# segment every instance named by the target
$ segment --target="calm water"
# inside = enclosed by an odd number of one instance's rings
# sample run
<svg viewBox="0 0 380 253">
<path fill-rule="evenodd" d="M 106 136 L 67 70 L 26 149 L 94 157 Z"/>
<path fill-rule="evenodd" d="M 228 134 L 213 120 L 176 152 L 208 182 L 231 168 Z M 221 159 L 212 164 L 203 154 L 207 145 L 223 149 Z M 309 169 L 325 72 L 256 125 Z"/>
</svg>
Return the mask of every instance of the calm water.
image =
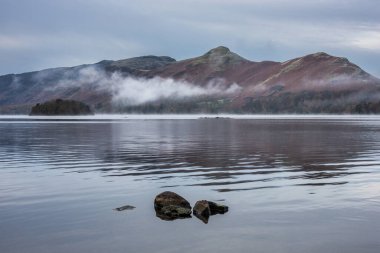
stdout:
<svg viewBox="0 0 380 253">
<path fill-rule="evenodd" d="M 195 116 L 159 117 L 118 117 L 53 118 L 0 117 L 0 252 L 56 252 L 244 252 L 335 253 L 380 252 L 380 117 L 243 117 L 232 119 L 199 119 Z M 176 191 L 192 203 L 201 199 L 218 201 L 230 206 L 228 214 L 212 216 L 206 225 L 196 218 L 164 222 L 155 216 L 153 201 L 155 195 L 166 190 Z M 117 212 L 112 209 L 126 204 L 133 205 L 137 209 Z"/>
</svg>

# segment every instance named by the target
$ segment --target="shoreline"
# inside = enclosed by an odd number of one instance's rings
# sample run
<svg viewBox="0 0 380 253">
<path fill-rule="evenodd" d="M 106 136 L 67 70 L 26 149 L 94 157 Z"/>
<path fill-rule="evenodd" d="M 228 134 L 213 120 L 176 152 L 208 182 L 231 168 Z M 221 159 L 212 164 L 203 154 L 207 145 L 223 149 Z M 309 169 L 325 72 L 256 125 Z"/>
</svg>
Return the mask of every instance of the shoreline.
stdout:
<svg viewBox="0 0 380 253">
<path fill-rule="evenodd" d="M 345 114 L 93 114 L 95 115 L 63 116 L 41 116 L 19 115 L 0 115 L 0 120 L 23 120 L 21 119 L 30 120 L 69 120 L 73 119 L 78 120 L 145 120 L 162 119 L 166 120 L 185 119 L 259 119 L 257 120 L 264 119 L 336 119 L 369 120 L 380 120 L 380 115 L 360 114 L 361 115 Z"/>
</svg>

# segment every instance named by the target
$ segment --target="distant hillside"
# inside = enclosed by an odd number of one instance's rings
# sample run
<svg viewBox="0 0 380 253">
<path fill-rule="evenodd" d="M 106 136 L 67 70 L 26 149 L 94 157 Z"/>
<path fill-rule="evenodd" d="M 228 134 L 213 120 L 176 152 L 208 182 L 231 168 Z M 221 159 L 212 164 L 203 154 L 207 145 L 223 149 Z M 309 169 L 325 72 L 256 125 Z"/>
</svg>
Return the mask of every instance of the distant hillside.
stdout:
<svg viewBox="0 0 380 253">
<path fill-rule="evenodd" d="M 112 73 L 119 72 L 126 76 L 140 76 L 152 70 L 169 64 L 176 61 L 171 57 L 144 56 L 117 61 L 109 61 L 107 60 L 96 63 L 64 68 L 55 68 L 19 74 L 12 74 L 0 76 L 0 114 L 9 113 L 20 113 L 27 114 L 33 105 L 58 98 L 82 101 L 97 109 L 102 109 L 106 111 L 112 110 L 110 104 L 111 94 L 95 88 L 91 77 L 92 73 L 86 73 L 91 70 L 102 71 L 108 75 L 112 75 Z M 83 72 L 88 78 L 84 83 L 80 83 L 78 79 L 83 78 Z M 72 85 L 76 83 L 81 85 Z"/>
<path fill-rule="evenodd" d="M 265 113 L 380 113 L 380 80 L 372 76 L 345 58 L 332 56 L 321 52 L 282 62 L 265 61 L 261 62 L 250 61 L 232 52 L 227 47 L 217 47 L 198 57 L 177 61 L 169 57 L 145 56 L 116 61 L 102 61 L 98 63 L 67 68 L 58 68 L 14 75 L 0 76 L 0 113 L 27 113 L 34 104 L 57 98 L 80 100 L 88 104 L 98 112 L 184 113 L 202 112 Z M 198 88 L 209 89 L 210 85 L 222 86 L 226 89 L 233 85 L 241 87 L 237 92 L 208 93 L 203 91 L 187 97 L 172 95 L 160 98 L 156 100 L 137 104 L 113 103 L 113 87 L 108 81 L 117 82 L 129 76 L 138 80 L 148 80 L 153 78 L 170 79 L 193 86 L 190 90 Z M 145 83 L 148 89 L 152 83 Z M 178 83 L 172 83 L 170 87 L 176 86 Z M 168 86 L 162 86 L 163 90 Z"/>
</svg>

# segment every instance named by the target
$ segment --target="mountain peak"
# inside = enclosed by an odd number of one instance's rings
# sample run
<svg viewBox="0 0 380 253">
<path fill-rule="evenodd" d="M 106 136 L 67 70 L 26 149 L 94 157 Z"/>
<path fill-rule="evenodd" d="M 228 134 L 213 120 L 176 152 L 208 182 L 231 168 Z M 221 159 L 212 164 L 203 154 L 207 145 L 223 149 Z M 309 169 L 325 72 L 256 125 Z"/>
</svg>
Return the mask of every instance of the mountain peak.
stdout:
<svg viewBox="0 0 380 253">
<path fill-rule="evenodd" d="M 311 54 L 281 63 L 284 67 L 279 73 L 282 75 L 286 73 L 290 76 L 290 73 L 298 73 L 298 75 L 308 76 L 308 79 L 312 79 L 321 81 L 326 80 L 345 79 L 347 83 L 350 78 L 350 83 L 359 80 L 363 81 L 365 80 L 369 81 L 373 80 L 373 77 L 367 73 L 358 66 L 349 61 L 347 58 L 334 56 L 323 52 L 319 52 Z M 277 75 L 278 78 L 281 75 Z"/>
<path fill-rule="evenodd" d="M 311 54 L 311 56 L 318 57 L 330 57 L 332 56 L 324 52 L 317 52 L 313 54 Z"/>
<path fill-rule="evenodd" d="M 225 55 L 231 52 L 229 48 L 223 46 L 219 46 L 217 47 L 212 49 L 208 51 L 205 55 L 221 55 L 219 56 Z"/>
<path fill-rule="evenodd" d="M 338 58 L 340 57 L 336 57 L 329 54 L 325 52 L 317 52 L 315 53 L 309 54 L 302 57 L 299 58 L 301 58 L 311 60 L 326 60 Z"/>
<path fill-rule="evenodd" d="M 329 66 L 331 70 L 333 66 L 341 68 L 347 68 L 352 70 L 350 71 L 354 70 L 357 72 L 364 72 L 361 68 L 349 61 L 347 58 L 343 57 L 339 57 L 328 54 L 324 52 L 318 52 L 313 54 L 307 55 L 301 58 L 307 61 L 317 62 L 321 62 Z"/>
<path fill-rule="evenodd" d="M 224 69 L 228 66 L 241 63 L 242 62 L 247 61 L 247 60 L 235 53 L 230 51 L 230 49 L 226 47 L 222 46 L 218 46 L 218 47 L 212 49 L 202 56 L 198 57 L 198 61 L 200 60 L 203 62 L 207 62 L 207 63 L 212 65 L 213 66 L 217 69 Z"/>
</svg>

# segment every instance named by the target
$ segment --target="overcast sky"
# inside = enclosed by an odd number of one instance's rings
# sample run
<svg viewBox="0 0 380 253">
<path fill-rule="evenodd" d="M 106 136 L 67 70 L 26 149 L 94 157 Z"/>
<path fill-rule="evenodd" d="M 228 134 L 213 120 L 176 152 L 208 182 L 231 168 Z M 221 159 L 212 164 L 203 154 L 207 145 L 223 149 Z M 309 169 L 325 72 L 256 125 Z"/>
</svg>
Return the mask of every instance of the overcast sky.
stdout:
<svg viewBox="0 0 380 253">
<path fill-rule="evenodd" d="M 333 55 L 346 57 L 370 73 L 380 77 L 380 0 L 217 0 L 138 0 L 134 1 L 122 0 L 0 0 L 0 74 L 18 73 L 52 67 L 77 65 L 85 63 L 92 63 L 105 59 L 114 60 L 150 54 L 157 55 L 168 55 L 178 60 L 201 55 L 210 49 L 220 45 L 227 46 L 233 51 L 253 61 L 271 60 L 282 61 L 315 52 L 323 51 Z"/>
</svg>

